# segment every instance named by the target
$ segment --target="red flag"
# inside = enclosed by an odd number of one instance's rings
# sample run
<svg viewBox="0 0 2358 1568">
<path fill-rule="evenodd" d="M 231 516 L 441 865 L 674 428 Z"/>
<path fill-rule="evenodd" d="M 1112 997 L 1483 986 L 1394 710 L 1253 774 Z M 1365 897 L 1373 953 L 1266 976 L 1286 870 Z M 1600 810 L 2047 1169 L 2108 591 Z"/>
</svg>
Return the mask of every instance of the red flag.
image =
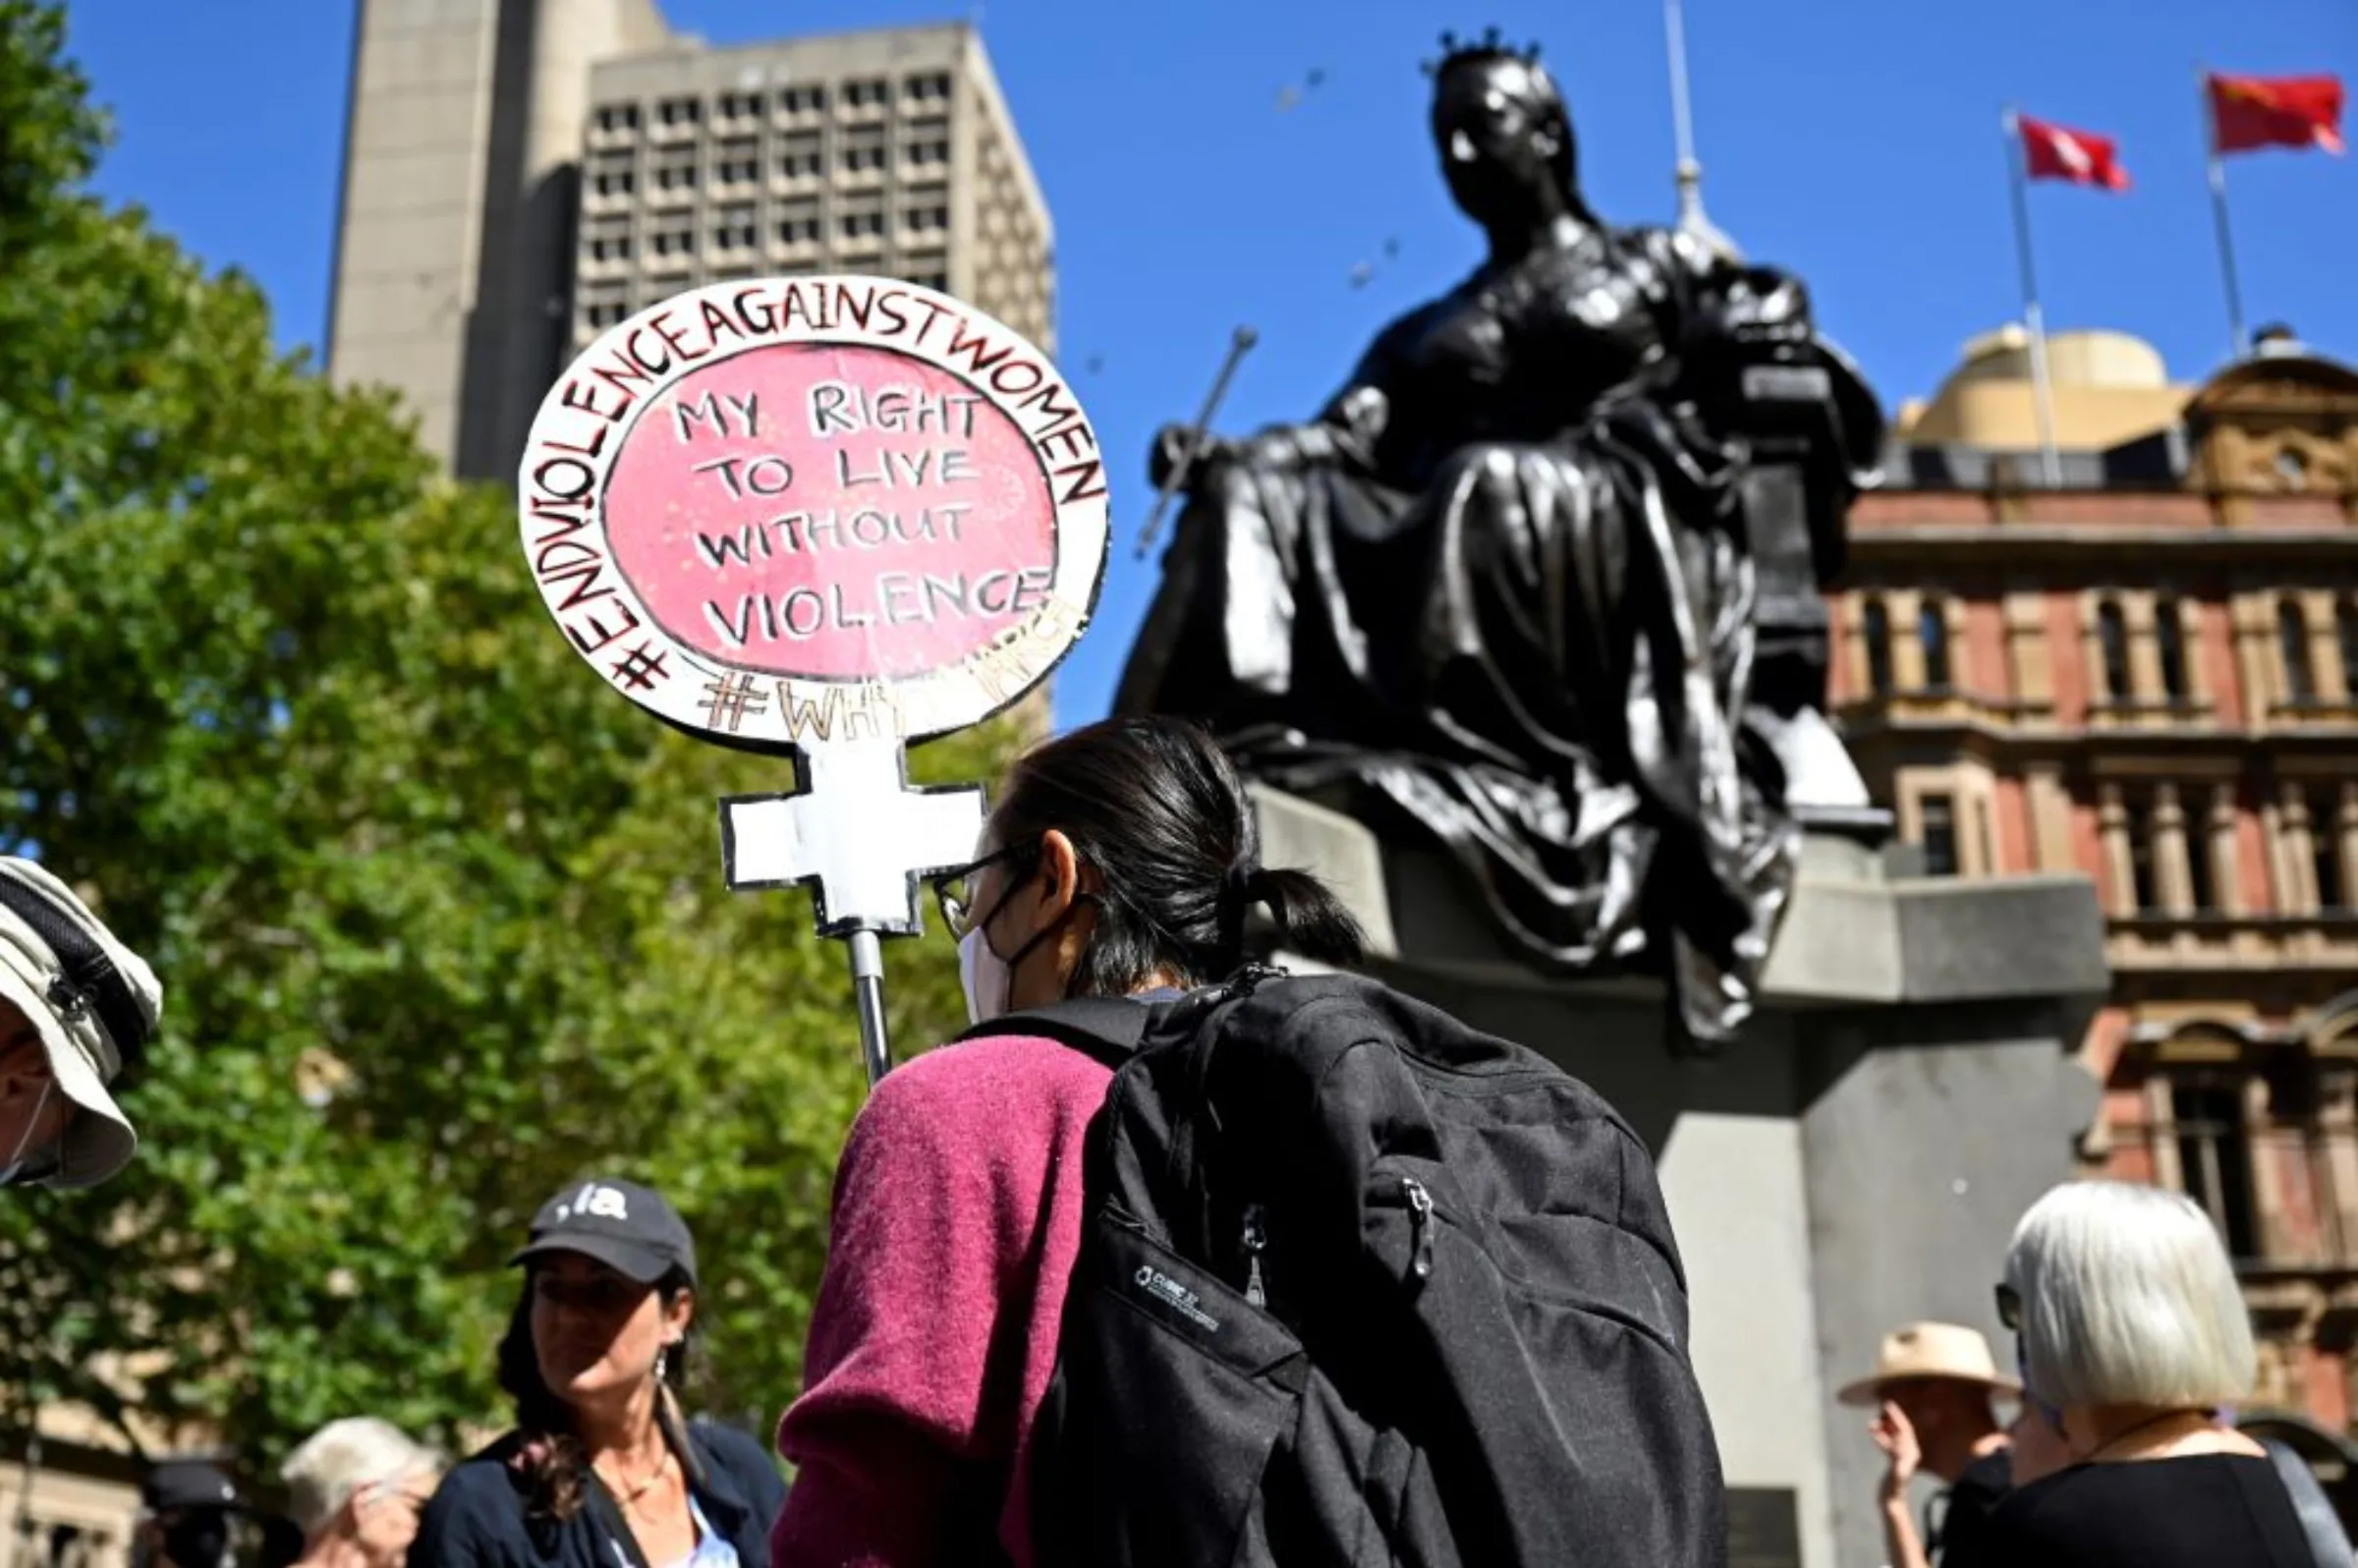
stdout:
<svg viewBox="0 0 2358 1568">
<path fill-rule="evenodd" d="M 2339 129 L 2345 93 L 2339 78 L 2329 75 L 2283 78 L 2259 78 L 2210 74 L 2207 78 L 2216 152 L 2226 153 L 2275 146 L 2300 148 L 2317 147 L 2336 154 L 2346 150 Z"/>
<path fill-rule="evenodd" d="M 2119 192 L 2130 188 L 2129 175 L 2118 163 L 2114 140 L 2020 115 L 2016 118 L 2024 145 L 2029 176 L 2033 179 L 2053 179 Z"/>
</svg>

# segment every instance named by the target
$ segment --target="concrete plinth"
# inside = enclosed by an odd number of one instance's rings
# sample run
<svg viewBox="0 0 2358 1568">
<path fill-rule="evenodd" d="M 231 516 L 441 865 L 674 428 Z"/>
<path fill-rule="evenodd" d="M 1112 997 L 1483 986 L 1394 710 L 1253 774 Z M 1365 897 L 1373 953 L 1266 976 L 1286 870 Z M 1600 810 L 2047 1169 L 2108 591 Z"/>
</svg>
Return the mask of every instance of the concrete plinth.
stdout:
<svg viewBox="0 0 2358 1568">
<path fill-rule="evenodd" d="M 1482 913 L 1436 856 L 1385 844 L 1353 818 L 1271 791 L 1258 794 L 1265 861 L 1325 873 L 1368 925 L 1376 972 L 1481 1028 L 1540 1049 L 1607 1095 L 1655 1149 L 1690 1279 L 1694 1354 L 1731 1487 L 1732 1568 L 1872 1568 L 1885 1559 L 1874 1498 L 1880 1459 L 1864 1434 L 1865 1414 L 1833 1405 L 1835 1387 L 1870 1369 L 1881 1334 L 1901 1321 L 1930 1316 L 1981 1326 L 2002 1360 L 2011 1350 L 1994 1317 L 1992 1290 L 2014 1220 L 2042 1191 L 2075 1173 L 2075 1143 L 2095 1114 L 2099 1089 L 2073 1055 L 2107 983 L 2098 901 L 2084 877 L 1884 880 L 1879 856 L 1854 842 L 1813 840 L 1768 970 L 1761 1008 L 1738 1041 L 1712 1059 L 1676 1058 L 1665 1048 L 1662 987 L 1640 980 L 1565 981 L 1536 975 L 1497 944 Z"/>
</svg>

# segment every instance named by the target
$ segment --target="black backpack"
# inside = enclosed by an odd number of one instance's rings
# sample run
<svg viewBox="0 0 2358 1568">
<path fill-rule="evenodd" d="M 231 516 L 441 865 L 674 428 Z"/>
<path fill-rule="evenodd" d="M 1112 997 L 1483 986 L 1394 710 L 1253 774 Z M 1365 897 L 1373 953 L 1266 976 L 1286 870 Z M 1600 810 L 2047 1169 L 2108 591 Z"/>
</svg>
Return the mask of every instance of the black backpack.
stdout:
<svg viewBox="0 0 2358 1568">
<path fill-rule="evenodd" d="M 1085 1234 L 1062 1319 L 1055 1372 L 1034 1432 L 1033 1513 L 1039 1568 L 1310 1568 L 1397 1564 L 1423 1568 L 1716 1568 L 1725 1561 L 1724 1493 L 1712 1428 L 1688 1359 L 1685 1280 L 1650 1153 L 1595 1092 L 1540 1057 L 1364 979 L 1255 974 L 1171 1003 L 1085 1000 L 1000 1019 L 972 1033 L 1047 1035 L 1117 1067 L 1105 1104 L 1087 1141 Z"/>
</svg>

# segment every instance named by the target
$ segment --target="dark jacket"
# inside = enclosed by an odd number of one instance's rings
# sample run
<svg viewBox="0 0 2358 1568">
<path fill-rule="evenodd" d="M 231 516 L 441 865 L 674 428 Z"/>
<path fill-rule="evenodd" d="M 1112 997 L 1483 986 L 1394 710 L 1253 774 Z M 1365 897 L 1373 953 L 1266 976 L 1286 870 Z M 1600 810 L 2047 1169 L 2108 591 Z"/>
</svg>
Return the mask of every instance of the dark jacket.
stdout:
<svg viewBox="0 0 2358 1568">
<path fill-rule="evenodd" d="M 522 1444 L 513 1431 L 450 1472 L 426 1506 L 408 1557 L 408 1568 L 631 1568 L 640 1556 L 634 1543 L 616 1543 L 598 1521 L 598 1510 L 587 1505 L 566 1522 L 528 1516 L 528 1483 L 512 1462 Z M 692 1489 L 711 1528 L 734 1543 L 742 1568 L 769 1568 L 768 1533 L 783 1504 L 786 1486 L 763 1445 L 734 1430 L 700 1421 L 690 1427 L 702 1478 Z"/>
</svg>

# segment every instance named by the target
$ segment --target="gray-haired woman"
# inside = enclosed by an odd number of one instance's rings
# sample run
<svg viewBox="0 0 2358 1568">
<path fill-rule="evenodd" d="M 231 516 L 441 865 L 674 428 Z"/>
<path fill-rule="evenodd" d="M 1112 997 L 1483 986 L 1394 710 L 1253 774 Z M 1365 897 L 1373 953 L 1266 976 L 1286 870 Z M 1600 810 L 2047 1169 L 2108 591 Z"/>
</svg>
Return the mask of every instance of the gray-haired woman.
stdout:
<svg viewBox="0 0 2358 1568">
<path fill-rule="evenodd" d="M 295 1449 L 280 1471 L 289 1490 L 289 1512 L 304 1536 L 303 1552 L 295 1568 L 399 1568 L 418 1530 L 420 1516 L 444 1468 L 441 1457 L 382 1420 L 363 1417 L 334 1421 Z"/>
<path fill-rule="evenodd" d="M 1999 1316 L 2016 1334 L 2025 1389 L 2025 1425 L 2039 1427 L 2046 1443 L 2018 1447 L 2018 1473 L 2028 1450 L 2051 1448 L 2061 1468 L 2019 1485 L 1993 1515 L 1984 1539 L 1943 1568 L 2313 1568 L 2316 1560 L 2283 1482 L 2263 1447 L 2220 1422 L 2218 1411 L 2249 1394 L 2257 1365 L 2246 1309 L 2226 1253 L 2205 1212 L 2179 1194 L 2123 1183 L 2088 1182 L 2060 1186 L 2032 1206 L 2016 1229 L 1998 1291 Z"/>
</svg>

